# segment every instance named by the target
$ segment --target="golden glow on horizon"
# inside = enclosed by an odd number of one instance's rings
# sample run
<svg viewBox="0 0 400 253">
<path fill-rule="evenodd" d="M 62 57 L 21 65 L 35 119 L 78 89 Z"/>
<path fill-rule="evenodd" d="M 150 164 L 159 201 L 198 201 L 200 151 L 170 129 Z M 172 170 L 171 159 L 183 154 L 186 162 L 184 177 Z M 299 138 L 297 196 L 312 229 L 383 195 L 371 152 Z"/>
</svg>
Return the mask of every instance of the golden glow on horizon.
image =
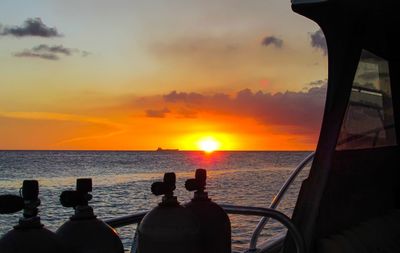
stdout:
<svg viewBox="0 0 400 253">
<path fill-rule="evenodd" d="M 207 153 L 211 153 L 219 149 L 221 143 L 212 137 L 206 137 L 199 140 L 198 145 L 199 149 Z"/>
<path fill-rule="evenodd" d="M 236 134 L 217 132 L 213 132 L 197 132 L 190 134 L 190 133 L 181 136 L 174 146 L 179 147 L 180 150 L 199 150 L 207 152 L 207 150 L 213 151 L 218 150 L 233 150 L 244 149 L 240 145 L 240 138 Z"/>
<path fill-rule="evenodd" d="M 155 150 L 157 146 L 175 148 L 182 150 L 204 150 L 198 145 L 201 140 L 211 137 L 219 143 L 217 150 L 314 150 L 317 136 L 313 139 L 308 139 L 300 135 L 281 133 L 272 128 L 257 124 L 253 119 L 234 117 L 225 117 L 209 115 L 194 119 L 177 119 L 172 117 L 158 118 L 139 117 L 127 120 L 117 117 L 107 118 L 100 115 L 90 116 L 78 114 L 63 114 L 39 112 L 27 113 L 4 113 L 0 112 L 0 149 L 33 149 L 56 150 Z M 238 124 L 230 124 L 234 119 Z"/>
<path fill-rule="evenodd" d="M 31 18 L 39 18 L 45 27 L 56 28 L 58 33 L 66 35 L 56 39 L 62 50 L 58 52 L 46 47 L 36 52 L 39 42 L 35 36 L 25 36 L 23 40 L 11 32 L 1 37 L 0 52 L 0 149 L 81 150 L 155 150 L 158 146 L 183 150 L 200 150 L 199 141 L 210 136 L 218 142 L 217 150 L 315 150 L 320 124 L 313 120 L 299 121 L 292 113 L 301 114 L 291 108 L 304 106 L 317 106 L 317 102 L 307 99 L 309 95 L 318 101 L 321 93 L 312 92 L 308 94 L 307 90 L 317 91 L 309 83 L 318 83 L 327 77 L 327 56 L 310 45 L 310 35 L 320 29 L 315 23 L 293 12 L 288 1 L 252 1 L 243 8 L 244 2 L 224 0 L 211 4 L 205 1 L 151 1 L 122 1 L 117 5 L 109 1 L 82 1 L 26 1 L 26 6 L 33 6 L 41 12 L 33 15 L 20 11 L 19 1 L 8 1 L 0 7 L 0 29 L 10 27 L 25 29 L 24 22 Z M 107 43 L 98 43 L 99 39 L 104 37 L 104 27 L 118 27 L 118 29 L 107 29 Z M 276 38 L 285 42 L 283 47 L 265 39 Z M 52 47 L 52 38 L 41 38 L 40 42 Z M 179 9 L 179 15 L 164 6 L 166 2 L 174 9 Z M 319 110 L 305 111 L 307 118 Z M 54 18 L 54 9 L 64 10 Z"/>
</svg>

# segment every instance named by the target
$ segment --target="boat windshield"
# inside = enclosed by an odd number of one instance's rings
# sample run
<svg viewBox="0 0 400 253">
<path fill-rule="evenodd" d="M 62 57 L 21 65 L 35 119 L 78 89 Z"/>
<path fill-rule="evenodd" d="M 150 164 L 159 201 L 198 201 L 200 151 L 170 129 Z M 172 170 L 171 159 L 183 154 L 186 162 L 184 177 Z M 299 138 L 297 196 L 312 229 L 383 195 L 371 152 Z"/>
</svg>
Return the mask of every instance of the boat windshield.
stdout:
<svg viewBox="0 0 400 253">
<path fill-rule="evenodd" d="M 360 149 L 390 146 L 396 145 L 396 134 L 394 124 L 394 116 L 390 83 L 389 66 L 388 61 L 363 49 L 360 59 L 356 74 L 353 83 L 350 99 L 337 144 L 337 150 Z"/>
</svg>

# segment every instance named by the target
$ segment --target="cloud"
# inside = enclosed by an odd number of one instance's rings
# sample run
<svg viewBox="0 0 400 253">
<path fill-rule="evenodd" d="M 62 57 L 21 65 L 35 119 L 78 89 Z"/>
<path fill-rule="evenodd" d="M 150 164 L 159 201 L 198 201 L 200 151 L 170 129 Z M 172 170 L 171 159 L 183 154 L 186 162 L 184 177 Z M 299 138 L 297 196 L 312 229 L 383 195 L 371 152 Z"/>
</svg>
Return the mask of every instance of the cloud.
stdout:
<svg viewBox="0 0 400 253">
<path fill-rule="evenodd" d="M 193 93 L 195 92 L 189 93 L 182 92 L 180 93 L 175 92 L 177 91 L 172 91 L 172 92 L 168 94 L 163 96 L 164 100 L 168 102 L 182 102 L 182 101 L 189 104 L 192 103 L 198 103 L 198 102 L 203 100 L 204 98 L 204 96 L 198 93 Z"/>
<path fill-rule="evenodd" d="M 146 115 L 147 117 L 156 118 L 165 118 L 163 117 L 167 116 L 165 115 L 171 111 L 167 108 L 163 108 L 165 109 L 157 110 L 151 110 L 153 109 L 146 110 Z"/>
<path fill-rule="evenodd" d="M 274 36 L 268 36 L 263 39 L 261 44 L 264 46 L 268 47 L 268 46 L 272 45 L 276 47 L 277 48 L 282 48 L 283 46 L 283 40 L 278 38 Z"/>
<path fill-rule="evenodd" d="M 311 46 L 322 51 L 324 54 L 326 56 L 328 52 L 327 47 L 326 40 L 324 35 L 321 29 L 311 34 L 310 33 L 311 42 Z"/>
<path fill-rule="evenodd" d="M 38 53 L 32 52 L 28 50 L 24 50 L 26 51 L 15 53 L 14 55 L 15 57 L 38 58 L 47 60 L 51 60 L 55 61 L 60 59 L 57 55 L 49 53 Z"/>
<path fill-rule="evenodd" d="M 57 30 L 55 27 L 51 28 L 44 24 L 40 18 L 29 18 L 24 22 L 22 26 L 16 26 L 10 27 L 8 26 L 0 27 L 0 36 L 12 36 L 20 38 L 21 37 L 33 36 L 49 38 L 54 37 L 60 37 L 62 36 Z"/>
<path fill-rule="evenodd" d="M 265 93 L 261 91 L 253 92 L 249 89 L 245 89 L 238 92 L 233 96 L 220 93 L 212 95 L 204 95 L 197 93 L 190 93 L 173 91 L 168 94 L 163 96 L 164 101 L 172 109 L 174 105 L 178 105 L 177 110 L 171 109 L 171 113 L 179 115 L 183 108 L 187 111 L 191 112 L 191 116 L 196 116 L 196 113 L 204 112 L 252 118 L 262 124 L 269 126 L 273 126 L 287 132 L 299 134 L 317 134 L 322 117 L 323 107 L 325 101 L 326 85 L 319 81 L 315 82 L 323 85 L 314 87 L 305 92 L 295 92 L 287 91 L 283 93 Z"/>
<path fill-rule="evenodd" d="M 54 46 L 50 46 L 43 44 L 37 46 L 32 48 L 32 51 L 39 52 L 43 52 L 58 53 L 66 55 L 70 55 L 74 52 L 78 50 L 74 49 L 66 48 L 64 46 L 60 45 Z"/>
<path fill-rule="evenodd" d="M 20 52 L 14 54 L 15 57 L 19 57 L 38 58 L 49 60 L 58 60 L 60 59 L 60 55 L 66 56 L 70 56 L 74 54 L 81 54 L 82 57 L 86 57 L 90 53 L 86 51 L 81 51 L 78 49 L 67 48 L 61 45 L 57 45 L 51 46 L 45 44 L 41 44 L 41 45 L 36 46 L 31 49 L 25 49 L 24 51 Z"/>
<path fill-rule="evenodd" d="M 309 84 L 308 82 L 308 86 L 318 86 L 320 87 L 327 84 L 327 79 L 322 79 L 320 80 L 311 81 Z"/>
<path fill-rule="evenodd" d="M 189 110 L 186 108 L 181 108 L 177 110 L 177 113 L 180 118 L 186 118 L 190 119 L 197 118 L 197 112 L 194 110 Z"/>
<path fill-rule="evenodd" d="M 254 37 L 246 33 L 234 33 L 230 34 L 211 35 L 197 34 L 193 36 L 173 37 L 153 40 L 149 42 L 147 48 L 150 56 L 154 57 L 155 61 L 160 61 L 167 70 L 174 71 L 178 68 L 187 76 L 191 75 L 198 80 L 193 74 L 197 75 L 200 73 L 206 79 L 205 73 L 221 76 L 230 76 L 232 80 L 242 79 L 245 71 L 247 76 L 249 71 L 256 73 L 253 71 L 264 71 L 259 67 L 274 64 L 281 64 L 289 59 L 287 56 L 280 56 L 278 60 L 275 55 L 270 56 L 269 61 L 263 56 L 266 50 L 273 50 L 277 51 L 285 48 L 287 42 L 276 36 L 268 38 L 260 37 L 255 46 L 253 41 Z M 249 79 L 258 77 L 246 77 Z"/>
</svg>

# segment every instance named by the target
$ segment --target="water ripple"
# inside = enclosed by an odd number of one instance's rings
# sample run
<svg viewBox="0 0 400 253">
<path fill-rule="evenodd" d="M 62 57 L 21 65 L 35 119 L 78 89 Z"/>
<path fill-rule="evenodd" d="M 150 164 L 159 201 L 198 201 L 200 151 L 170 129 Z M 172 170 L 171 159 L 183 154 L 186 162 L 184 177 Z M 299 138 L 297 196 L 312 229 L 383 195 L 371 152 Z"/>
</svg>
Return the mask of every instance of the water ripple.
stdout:
<svg viewBox="0 0 400 253">
<path fill-rule="evenodd" d="M 177 173 L 177 188 L 176 193 L 179 201 L 183 203 L 190 200 L 192 194 L 184 190 L 184 183 L 187 178 L 193 177 L 194 170 L 201 167 L 207 169 L 209 178 L 207 188 L 212 199 L 219 203 L 255 206 L 263 207 L 268 206 L 276 193 L 291 171 L 310 152 L 217 152 L 207 156 L 201 152 L 120 152 L 36 151 L 0 151 L 0 184 L 1 194 L 10 193 L 17 194 L 23 179 L 38 179 L 40 184 L 40 196 L 42 203 L 40 214 L 45 225 L 50 229 L 54 231 L 73 214 L 73 210 L 61 207 L 58 201 L 59 195 L 62 190 L 74 188 L 76 177 L 92 177 L 94 184 L 92 205 L 98 217 L 105 219 L 131 214 L 140 211 L 145 211 L 156 205 L 160 199 L 152 195 L 149 189 L 152 182 L 161 179 L 164 172 L 173 171 Z M 232 226 L 232 239 L 234 252 L 238 252 L 247 248 L 252 233 L 260 218 L 238 215 L 230 215 Z M 300 175 L 288 193 L 287 197 L 283 200 L 279 209 L 288 215 L 291 215 L 301 181 L 307 174 L 307 170 Z M 137 225 L 133 225 L 117 229 L 126 249 L 129 249 Z M 0 216 L 0 234 L 10 230 L 21 214 Z M 261 240 L 284 230 L 277 222 L 270 222 L 263 231 Z"/>
</svg>

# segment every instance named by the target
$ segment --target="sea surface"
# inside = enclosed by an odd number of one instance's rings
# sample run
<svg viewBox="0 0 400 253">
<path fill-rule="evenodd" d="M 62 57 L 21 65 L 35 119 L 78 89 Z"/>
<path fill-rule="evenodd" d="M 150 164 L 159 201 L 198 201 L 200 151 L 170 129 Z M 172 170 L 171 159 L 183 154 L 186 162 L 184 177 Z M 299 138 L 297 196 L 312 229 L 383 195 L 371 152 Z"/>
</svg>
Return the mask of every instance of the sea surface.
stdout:
<svg viewBox="0 0 400 253">
<path fill-rule="evenodd" d="M 76 178 L 83 177 L 93 177 L 93 199 L 91 203 L 98 218 L 105 219 L 127 215 L 140 211 L 146 211 L 156 206 L 161 199 L 151 194 L 150 189 L 152 182 L 162 180 L 163 172 L 175 172 L 177 176 L 177 189 L 175 193 L 181 203 L 188 202 L 193 194 L 184 189 L 185 180 L 194 176 L 194 171 L 198 168 L 208 169 L 207 190 L 211 198 L 217 203 L 268 207 L 275 195 L 291 172 L 310 152 L 262 152 L 222 151 L 209 154 L 189 151 L 169 152 L 144 151 L 138 152 L 89 151 L 0 151 L 0 194 L 18 194 L 23 180 L 28 179 L 38 179 L 40 186 L 40 198 L 42 203 L 40 207 L 40 215 L 45 226 L 54 231 L 74 213 L 72 209 L 62 207 L 59 202 L 59 195 L 63 190 L 74 189 Z M 235 215 L 230 215 L 232 226 L 232 237 L 234 253 L 247 249 L 251 235 L 259 220 L 258 217 Z M 291 216 L 302 180 L 308 175 L 308 166 L 299 176 L 278 208 L 286 214 Z M 0 235 L 11 229 L 16 224 L 21 213 L 0 216 Z M 136 226 L 133 225 L 117 229 L 127 251 L 130 249 Z M 266 226 L 259 241 L 263 241 L 285 229 L 277 223 L 272 221 Z"/>
</svg>

